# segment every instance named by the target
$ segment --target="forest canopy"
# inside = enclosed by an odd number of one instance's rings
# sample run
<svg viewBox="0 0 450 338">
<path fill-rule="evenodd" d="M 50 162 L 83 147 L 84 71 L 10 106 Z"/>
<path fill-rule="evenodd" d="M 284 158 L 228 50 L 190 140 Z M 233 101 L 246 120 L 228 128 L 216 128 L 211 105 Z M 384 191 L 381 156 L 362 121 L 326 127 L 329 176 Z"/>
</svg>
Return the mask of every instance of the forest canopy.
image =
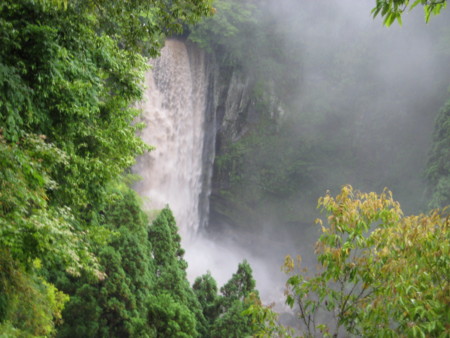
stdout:
<svg viewBox="0 0 450 338">
<path fill-rule="evenodd" d="M 125 179 L 123 175 L 134 162 L 136 156 L 152 148 L 136 136 L 136 130 L 141 126 L 131 124 L 139 112 L 133 105 L 142 97 L 142 78 L 147 68 L 146 56 L 156 56 L 166 36 L 182 31 L 183 26 L 211 13 L 211 1 L 88 1 L 80 0 L 58 1 L 7 0 L 0 3 L 0 245 L 1 266 L 0 273 L 0 321 L 3 331 L 12 336 L 39 335 L 53 335 L 60 319 L 63 306 L 68 300 L 67 294 L 73 294 L 75 285 L 66 281 L 82 275 L 89 279 L 105 280 L 107 268 L 102 261 L 106 243 L 118 235 L 116 228 L 105 226 L 107 209 L 121 197 L 111 189 Z"/>
<path fill-rule="evenodd" d="M 250 264 L 243 260 L 228 282 L 219 288 L 209 272 L 197 278 L 191 288 L 187 276 L 187 266 L 175 217 L 169 207 L 150 214 L 144 211 L 139 196 L 129 187 L 137 178 L 129 173 L 138 155 L 154 149 L 135 135 L 142 125 L 134 122 L 139 113 L 136 104 L 143 96 L 143 76 L 148 69 L 147 58 L 157 56 L 167 37 L 178 36 L 187 28 L 191 40 L 217 56 L 225 70 L 239 69 L 251 73 L 253 82 L 252 101 L 262 117 L 256 127 L 217 158 L 217 168 L 235 190 L 228 194 L 245 192 L 236 203 L 258 200 L 262 191 L 243 184 L 246 180 L 259 183 L 266 195 L 278 201 L 278 214 L 284 213 L 287 201 L 302 186 L 307 191 L 315 182 L 312 178 L 315 156 L 313 142 L 316 136 L 292 143 L 290 138 L 296 130 L 276 124 L 270 115 L 275 96 L 291 99 L 298 74 L 283 67 L 287 64 L 299 68 L 295 56 L 282 54 L 284 43 L 278 26 L 270 32 L 271 21 L 253 1 L 171 0 L 2 0 L 0 4 L 0 335 L 10 337 L 229 337 L 290 335 L 294 333 L 278 324 L 276 314 L 261 304 Z M 294 270 L 294 261 L 287 257 L 285 267 L 288 274 L 287 304 L 302 311 L 301 318 L 307 330 L 326 333 L 332 329 L 323 324 L 311 325 L 311 318 L 322 311 L 331 313 L 337 329 L 357 334 L 375 334 L 375 328 L 387 334 L 437 335 L 450 329 L 444 324 L 448 317 L 449 222 L 445 210 L 405 217 L 389 192 L 363 194 L 346 185 L 338 196 L 325 195 L 318 203 L 328 217 L 317 247 L 321 270 L 310 279 Z M 439 114 L 427 175 L 430 185 L 432 206 L 441 207 L 449 202 L 449 104 Z M 427 20 L 445 7 L 447 1 L 397 1 L 377 0 L 373 15 L 382 15 L 387 25 L 400 21 L 405 10 L 423 4 Z M 345 110 L 338 93 L 328 101 L 320 99 L 327 110 L 330 102 Z M 331 65 L 326 70 L 340 80 L 348 75 Z M 325 144 L 319 154 L 330 168 L 327 155 L 334 150 Z M 311 123 L 329 122 L 324 114 Z M 336 282 L 341 282 L 341 291 L 336 291 Z"/>
</svg>

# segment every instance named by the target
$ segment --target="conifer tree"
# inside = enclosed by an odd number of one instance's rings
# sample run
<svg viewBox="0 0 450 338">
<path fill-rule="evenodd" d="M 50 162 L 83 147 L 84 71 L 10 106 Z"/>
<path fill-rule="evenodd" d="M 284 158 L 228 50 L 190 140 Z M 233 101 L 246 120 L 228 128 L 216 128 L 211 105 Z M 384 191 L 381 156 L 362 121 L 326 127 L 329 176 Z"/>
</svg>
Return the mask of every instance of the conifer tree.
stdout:
<svg viewBox="0 0 450 338">
<path fill-rule="evenodd" d="M 196 278 L 192 288 L 201 306 L 203 314 L 207 322 L 208 333 L 211 329 L 211 327 L 219 315 L 219 300 L 217 283 L 216 282 L 209 271 L 200 277 Z"/>
<path fill-rule="evenodd" d="M 152 336 L 153 328 L 147 320 L 147 303 L 153 290 L 154 276 L 154 268 L 150 243 L 147 239 L 147 231 L 148 221 L 147 217 L 140 207 L 136 194 L 127 187 L 123 187 L 124 191 L 117 190 L 111 193 L 113 200 L 104 210 L 104 218 L 105 226 L 115 233 L 114 238 L 109 245 L 100 248 L 98 255 L 105 274 L 103 280 L 97 281 L 87 276 L 80 280 L 67 283 L 61 287 L 69 288 L 68 292 L 73 294 L 64 312 L 64 323 L 59 332 L 59 336 L 64 337 L 82 336 L 87 337 L 119 337 Z M 73 291 L 69 290 L 74 284 L 79 286 Z"/>
<path fill-rule="evenodd" d="M 257 297 L 257 292 L 255 289 L 255 281 L 253 278 L 251 266 L 245 259 L 238 267 L 237 272 L 232 277 L 220 290 L 221 296 L 218 300 L 220 314 L 211 327 L 211 337 L 233 337 L 237 338 L 241 337 L 250 336 L 254 333 L 249 317 L 242 314 L 250 305 L 247 301 L 252 293 Z"/>
<path fill-rule="evenodd" d="M 183 258 L 184 252 L 181 246 L 181 238 L 178 232 L 174 217 L 170 209 L 166 207 L 153 222 L 149 229 L 148 236 L 153 248 L 153 254 L 156 272 L 156 279 L 152 301 L 149 305 L 149 319 L 152 324 L 156 325 L 158 336 L 163 337 L 171 336 L 178 326 L 180 336 L 194 337 L 201 333 L 205 332 L 205 326 L 206 322 L 202 312 L 202 308 L 188 282 L 186 273 L 187 263 Z"/>
</svg>

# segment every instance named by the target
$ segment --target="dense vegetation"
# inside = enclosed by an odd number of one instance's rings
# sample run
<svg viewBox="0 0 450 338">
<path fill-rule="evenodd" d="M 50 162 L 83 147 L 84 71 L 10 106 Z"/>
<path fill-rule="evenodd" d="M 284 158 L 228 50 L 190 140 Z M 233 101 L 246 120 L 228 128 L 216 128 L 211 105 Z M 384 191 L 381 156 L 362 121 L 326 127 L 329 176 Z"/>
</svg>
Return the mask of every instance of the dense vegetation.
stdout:
<svg viewBox="0 0 450 338">
<path fill-rule="evenodd" d="M 275 314 L 261 305 L 250 265 L 244 260 L 229 281 L 219 289 L 211 273 L 198 277 L 191 288 L 186 276 L 187 265 L 174 217 L 167 207 L 151 219 L 142 209 L 139 198 L 128 186 L 135 178 L 128 173 L 137 155 L 152 149 L 135 135 L 140 126 L 132 123 L 139 111 L 133 107 L 142 96 L 142 77 L 147 68 L 145 58 L 157 56 L 165 38 L 189 26 L 190 39 L 215 55 L 224 69 L 238 69 L 251 78 L 253 106 L 260 117 L 238 142 L 225 143 L 216 161 L 216 171 L 226 213 L 235 213 L 236 223 L 249 222 L 254 226 L 263 221 L 296 222 L 306 211 L 296 207 L 303 199 L 315 195 L 331 182 L 355 175 L 356 171 L 343 174 L 346 164 L 361 165 L 354 156 L 355 148 L 343 148 L 357 109 L 367 104 L 372 88 L 370 82 L 351 107 L 342 98 L 364 73 L 353 72 L 355 61 L 368 56 L 361 36 L 353 50 L 343 45 L 333 64 L 321 69 L 334 83 L 313 88 L 300 115 L 290 114 L 298 102 L 294 89 L 301 74 L 296 55 L 287 53 L 283 39 L 284 29 L 262 10 L 268 3 L 256 4 L 252 1 L 217 1 L 213 10 L 211 1 L 191 0 L 126 1 L 112 0 L 5 0 L 0 3 L 0 335 L 7 337 L 57 336 L 66 337 L 244 337 L 258 334 L 271 336 L 292 334 L 277 323 Z M 329 215 L 330 227 L 324 227 L 318 248 L 322 270 L 308 281 L 303 274 L 294 274 L 288 279 L 288 304 L 299 307 L 306 332 L 332 332 L 330 327 L 312 322 L 315 315 L 331 311 L 337 331 L 376 336 L 375 326 L 384 333 L 438 336 L 449 329 L 442 324 L 448 321 L 449 225 L 444 213 L 405 217 L 390 194 L 360 194 L 347 187 L 335 199 L 326 194 L 319 203 Z M 450 202 L 449 104 L 439 112 L 426 176 L 433 207 L 442 207 Z M 368 137 L 375 147 L 389 148 L 389 138 L 370 139 L 379 131 L 363 130 L 353 141 L 359 142 Z M 406 162 L 391 162 L 393 186 L 398 184 Z M 307 131 L 315 126 L 325 132 L 330 122 L 337 130 L 330 140 Z M 399 7 L 382 9 L 377 13 L 385 16 L 387 25 L 399 17 Z M 308 56 L 318 68 L 324 65 L 318 48 Z M 439 12 L 442 1 L 433 7 L 424 2 L 426 13 Z M 374 169 L 370 180 L 381 182 L 384 174 Z M 287 258 L 285 268 L 293 274 L 293 260 Z M 348 111 L 342 119 L 335 116 L 334 111 Z M 306 20 L 299 23 L 306 32 L 309 24 Z M 377 1 L 377 8 L 393 2 Z M 192 25 L 215 11 L 198 26 Z M 291 49 L 301 49 L 299 40 Z M 386 299 L 392 304 L 385 312 Z M 273 106 L 281 108 L 274 115 Z"/>
<path fill-rule="evenodd" d="M 126 173 L 138 155 L 151 148 L 136 137 L 136 130 L 141 126 L 131 124 L 139 112 L 133 106 L 142 96 L 142 75 L 147 68 L 145 58 L 157 55 L 167 35 L 181 32 L 183 26 L 212 13 L 210 1 L 84 1 L 80 0 L 58 1 L 7 0 L 0 3 L 0 243 L 0 332 L 2 336 L 132 337 L 207 336 L 221 313 L 230 313 L 230 323 L 237 323 L 243 319 L 231 316 L 235 307 L 241 308 L 248 289 L 236 290 L 214 298 L 208 305 L 217 307 L 216 317 L 205 317 L 198 292 L 191 288 L 186 278 L 186 266 L 175 221 L 169 209 L 164 210 L 151 222 L 142 210 L 138 199 L 128 186 L 132 179 Z M 253 291 L 254 285 L 249 265 L 245 263 L 238 272 Z M 227 330 L 227 326 L 220 324 L 220 330 Z"/>
<path fill-rule="evenodd" d="M 302 267 L 301 255 L 297 257 L 297 264 L 291 256 L 286 257 L 284 269 L 290 276 L 287 282 L 286 301 L 298 314 L 302 333 L 308 337 L 349 335 L 367 337 L 447 337 L 450 333 L 449 320 L 450 282 L 448 278 L 450 271 L 450 224 L 448 214 L 433 211 L 426 215 L 404 216 L 398 203 L 392 197 L 392 193 L 386 190 L 381 194 L 355 192 L 351 186 L 345 186 L 335 198 L 328 194 L 319 199 L 319 206 L 327 216 L 326 224 L 319 218 L 316 222 L 322 227 L 322 234 L 316 244 L 318 271 L 312 274 Z M 252 316 L 255 329 L 260 328 L 256 336 L 273 337 L 293 337 L 295 332 L 277 324 L 277 316 L 270 308 L 264 307 L 257 300 L 246 312 Z"/>
</svg>

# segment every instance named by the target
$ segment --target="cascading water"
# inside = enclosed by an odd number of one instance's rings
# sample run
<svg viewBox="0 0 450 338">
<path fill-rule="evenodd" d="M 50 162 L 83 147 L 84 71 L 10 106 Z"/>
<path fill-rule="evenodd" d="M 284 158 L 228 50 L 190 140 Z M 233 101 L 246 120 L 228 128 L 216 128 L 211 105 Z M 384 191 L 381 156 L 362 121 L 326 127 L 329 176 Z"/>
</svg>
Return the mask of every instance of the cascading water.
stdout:
<svg viewBox="0 0 450 338">
<path fill-rule="evenodd" d="M 203 179 L 210 168 L 203 168 L 205 134 L 204 130 L 207 88 L 207 77 L 205 67 L 205 58 L 203 53 L 198 53 L 194 61 L 190 62 L 187 47 L 183 42 L 175 40 L 168 40 L 161 52 L 161 56 L 151 62 L 152 70 L 147 73 L 145 82 L 146 88 L 143 101 L 140 105 L 142 112 L 141 121 L 147 125 L 141 132 L 142 139 L 147 143 L 155 147 L 155 149 L 139 158 L 133 170 L 143 178 L 135 187 L 136 191 L 144 198 L 145 207 L 149 210 L 160 209 L 168 205 L 173 211 L 183 239 L 187 239 L 197 232 L 201 223 L 200 208 L 204 211 L 205 207 L 199 205 L 200 196 L 205 194 L 204 189 L 208 190 L 208 179 Z M 201 203 L 207 202 L 206 198 Z"/>
<path fill-rule="evenodd" d="M 223 237 L 213 240 L 200 234 L 198 230 L 208 223 L 209 199 L 217 124 L 216 113 L 222 106 L 224 119 L 230 119 L 230 115 L 236 115 L 248 103 L 245 98 L 246 87 L 231 73 L 229 85 L 221 83 L 216 68 L 207 62 L 204 52 L 179 40 L 167 40 L 159 58 L 151 61 L 152 69 L 146 75 L 144 98 L 140 105 L 142 112 L 140 120 L 146 124 L 140 135 L 145 142 L 157 148 L 140 157 L 132 171 L 143 178 L 133 187 L 143 197 L 146 210 L 158 210 L 168 205 L 174 213 L 186 251 L 185 257 L 189 264 L 187 272 L 190 281 L 209 270 L 220 286 L 227 281 L 243 259 L 248 259 L 252 265 L 255 278 L 260 281 L 272 281 L 275 275 L 266 269 L 267 261 L 263 258 L 253 256 L 245 249 L 237 245 L 232 239 Z M 260 284 L 259 289 L 263 297 L 273 292 L 274 286 L 266 288 Z"/>
</svg>

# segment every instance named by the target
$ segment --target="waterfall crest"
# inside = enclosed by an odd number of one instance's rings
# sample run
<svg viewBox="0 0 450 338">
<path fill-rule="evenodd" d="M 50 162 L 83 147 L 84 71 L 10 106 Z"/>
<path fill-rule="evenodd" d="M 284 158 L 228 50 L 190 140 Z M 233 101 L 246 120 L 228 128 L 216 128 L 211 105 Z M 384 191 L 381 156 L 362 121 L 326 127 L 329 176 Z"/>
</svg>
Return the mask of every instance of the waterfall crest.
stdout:
<svg viewBox="0 0 450 338">
<path fill-rule="evenodd" d="M 149 210 L 160 209 L 169 205 L 175 215 L 182 237 L 189 237 L 196 233 L 202 222 L 199 208 L 205 208 L 200 203 L 200 195 L 204 195 L 209 183 L 205 176 L 210 169 L 203 168 L 205 129 L 205 116 L 207 100 L 207 78 L 204 53 L 197 52 L 194 60 L 190 61 L 187 47 L 182 41 L 174 40 L 167 40 L 159 58 L 151 61 L 152 70 L 146 73 L 145 84 L 146 88 L 143 100 L 138 107 L 143 111 L 140 120 L 147 125 L 139 134 L 145 142 L 155 147 L 156 149 L 140 157 L 132 170 L 143 178 L 134 188 L 144 198 L 145 208 Z"/>
</svg>

